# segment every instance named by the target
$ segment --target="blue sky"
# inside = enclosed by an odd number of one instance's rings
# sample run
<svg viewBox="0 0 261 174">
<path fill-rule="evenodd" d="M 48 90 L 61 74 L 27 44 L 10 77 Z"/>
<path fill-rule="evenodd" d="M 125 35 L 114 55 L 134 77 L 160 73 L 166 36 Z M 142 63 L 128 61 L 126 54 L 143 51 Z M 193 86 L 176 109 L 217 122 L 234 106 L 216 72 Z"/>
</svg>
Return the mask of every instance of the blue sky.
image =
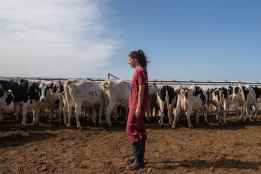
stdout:
<svg viewBox="0 0 261 174">
<path fill-rule="evenodd" d="M 109 71 L 123 79 L 130 79 L 132 72 L 127 63 L 127 56 L 130 51 L 140 48 L 144 50 L 151 62 L 148 67 L 150 79 L 173 80 L 261 80 L 261 53 L 260 49 L 261 43 L 261 0 L 255 0 L 130 0 L 31 0 L 9 0 L 3 2 L 0 8 L 0 76 L 64 77 L 104 77 Z"/>
<path fill-rule="evenodd" d="M 105 69 L 123 78 L 130 78 L 131 72 L 126 63 L 128 54 L 132 49 L 143 48 L 149 57 L 151 62 L 149 66 L 150 78 L 155 79 L 197 80 L 261 80 L 261 48 L 261 1 L 257 0 L 165 0 L 161 1 L 157 0 L 143 1 L 135 0 L 129 1 L 113 0 L 110 5 L 110 21 L 108 21 L 110 30 L 119 38 L 122 44 L 120 49 L 116 51 L 111 61 Z"/>
</svg>

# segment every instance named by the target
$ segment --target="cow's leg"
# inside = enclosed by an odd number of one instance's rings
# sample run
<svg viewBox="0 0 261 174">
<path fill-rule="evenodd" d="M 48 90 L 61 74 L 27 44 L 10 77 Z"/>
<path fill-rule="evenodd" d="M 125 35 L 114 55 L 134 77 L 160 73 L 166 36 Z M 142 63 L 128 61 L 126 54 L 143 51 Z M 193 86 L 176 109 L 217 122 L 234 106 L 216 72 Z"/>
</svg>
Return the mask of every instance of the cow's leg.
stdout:
<svg viewBox="0 0 261 174">
<path fill-rule="evenodd" d="M 168 108 L 168 114 L 169 126 L 171 126 L 173 122 L 173 108 L 174 107 L 170 106 Z"/>
<path fill-rule="evenodd" d="M 67 117 L 67 127 L 71 127 L 71 123 L 72 111 L 73 113 L 72 107 L 68 107 L 68 112 L 66 113 Z"/>
<path fill-rule="evenodd" d="M 152 120 L 154 123 L 156 116 L 156 109 L 155 105 L 152 109 Z"/>
<path fill-rule="evenodd" d="M 226 118 L 229 112 L 229 105 L 226 103 L 224 103 L 224 104 L 220 106 L 220 123 L 221 125 L 226 124 Z"/>
<path fill-rule="evenodd" d="M 103 107 L 101 106 L 100 105 L 98 113 L 99 121 L 99 125 L 102 125 L 102 121 Z"/>
<path fill-rule="evenodd" d="M 164 124 L 164 115 L 165 117 L 164 111 L 160 111 L 160 118 L 159 123 L 163 128 Z"/>
<path fill-rule="evenodd" d="M 219 115 L 219 119 L 218 122 L 220 126 L 221 124 L 221 126 L 226 124 L 226 122 L 227 110 L 223 109 L 225 108 L 220 108 L 220 110 L 218 114 Z"/>
<path fill-rule="evenodd" d="M 21 110 L 22 104 L 23 103 L 17 102 L 19 103 L 15 103 L 13 104 L 13 108 L 15 119 L 18 123 L 20 120 L 20 116 L 21 112 L 22 108 Z M 9 107 L 11 106 L 10 104 Z"/>
<path fill-rule="evenodd" d="M 160 99 L 159 95 L 157 95 L 157 99 L 159 103 L 160 115 L 159 123 L 163 128 L 164 124 L 164 107 L 165 103 Z"/>
<path fill-rule="evenodd" d="M 111 126 L 112 128 L 111 118 L 110 117 L 111 113 L 111 109 L 107 108 L 106 109 L 106 122 L 110 128 Z"/>
<path fill-rule="evenodd" d="M 14 113 L 16 121 L 19 121 L 19 104 L 18 103 L 14 103 Z"/>
<path fill-rule="evenodd" d="M 208 114 L 207 110 L 203 112 L 204 118 L 205 123 L 208 124 L 209 124 L 208 119 Z"/>
<path fill-rule="evenodd" d="M 248 118 L 248 113 L 246 112 L 248 112 L 246 107 L 242 107 L 241 110 L 241 117 L 243 118 L 243 122 L 246 122 Z"/>
<path fill-rule="evenodd" d="M 106 115 L 105 113 L 106 121 L 106 122 L 110 128 L 112 127 L 111 118 L 111 114 L 113 106 L 109 105 L 106 109 L 106 113 L 105 111 Z"/>
<path fill-rule="evenodd" d="M 148 113 L 149 111 L 148 116 L 148 122 L 151 123 L 152 122 L 154 117 L 153 114 L 153 108 L 154 108 L 151 104 L 149 109 Z"/>
<path fill-rule="evenodd" d="M 251 106 L 250 105 L 246 105 L 244 111 L 245 109 L 245 115 L 246 121 L 248 118 L 249 121 L 253 121 L 251 114 L 251 107 L 250 109 Z"/>
<path fill-rule="evenodd" d="M 35 125 L 39 123 L 39 114 L 41 114 L 37 111 L 39 110 L 33 109 L 32 114 L 33 112 L 33 125 Z"/>
<path fill-rule="evenodd" d="M 164 103 L 160 103 L 160 118 L 159 123 L 163 128 L 164 124 L 164 115 L 165 117 L 164 110 Z"/>
<path fill-rule="evenodd" d="M 25 102 L 22 108 L 22 118 L 23 116 L 22 121 L 22 126 L 26 126 L 26 119 L 28 111 L 28 104 L 26 103 Z"/>
<path fill-rule="evenodd" d="M 239 111 L 237 106 L 235 106 L 235 116 L 238 117 L 239 117 Z"/>
<path fill-rule="evenodd" d="M 62 125 L 62 121 L 63 113 L 62 108 L 58 108 L 60 109 L 56 112 L 58 112 L 59 121 L 60 127 Z"/>
<path fill-rule="evenodd" d="M 64 106 L 63 104 L 61 111 L 62 109 L 62 112 L 64 124 L 66 127 L 68 120 L 68 115 L 69 111 L 67 102 L 64 102 Z"/>
<path fill-rule="evenodd" d="M 250 121 L 255 121 L 255 112 L 256 114 L 255 109 L 255 104 L 249 104 L 248 109 L 248 113 Z"/>
<path fill-rule="evenodd" d="M 255 122 L 257 118 L 257 106 L 258 105 L 254 104 L 252 106 L 251 104 L 251 109 L 249 110 L 252 110 L 252 117 Z"/>
<path fill-rule="evenodd" d="M 239 115 L 238 113 L 239 116 L 240 114 L 239 119 L 243 122 L 247 121 L 246 120 L 244 114 L 244 108 L 243 106 L 240 108 L 238 108 Z"/>
<path fill-rule="evenodd" d="M 152 110 L 151 101 L 149 101 L 147 112 L 145 114 L 146 121 L 149 123 L 153 120 L 151 120 L 152 116 Z"/>
<path fill-rule="evenodd" d="M 68 112 L 64 111 L 63 113 L 63 117 L 64 125 L 67 125 L 68 121 L 67 122 L 68 118 Z"/>
<path fill-rule="evenodd" d="M 214 114 L 215 114 L 216 121 L 219 122 L 219 118 L 220 120 L 219 116 L 220 117 L 219 113 L 220 115 L 219 111 L 220 113 L 219 107 L 216 105 L 215 104 L 216 109 Z M 209 111 L 212 111 L 208 109 L 208 111 L 210 114 L 211 112 L 209 112 Z"/>
<path fill-rule="evenodd" d="M 219 125 L 221 125 L 225 122 L 222 121 L 226 119 L 224 119 L 225 115 L 225 111 L 226 112 L 224 107 L 220 106 L 218 109 L 216 115 L 217 113 L 218 119 L 219 120 L 217 120 Z"/>
<path fill-rule="evenodd" d="M 92 116 L 91 114 L 92 123 L 95 125 L 97 125 L 97 114 L 98 116 L 97 112 L 98 112 L 96 108 L 92 109 Z"/>
<path fill-rule="evenodd" d="M 33 122 L 31 123 L 35 124 L 36 120 L 36 113 L 35 109 L 33 109 L 32 114 L 33 118 Z"/>
<path fill-rule="evenodd" d="M 58 117 L 57 116 L 57 112 L 54 111 L 56 110 L 51 109 L 49 113 L 50 115 L 50 126 L 52 126 L 54 122 L 54 118 Z"/>
<path fill-rule="evenodd" d="M 197 111 L 195 114 L 196 118 L 196 123 L 199 124 L 199 119 L 200 115 Z"/>
<path fill-rule="evenodd" d="M 220 102 L 219 107 L 219 113 L 218 111 L 219 119 L 219 125 L 223 125 L 226 124 L 226 119 L 227 113 L 229 110 L 229 108 L 226 102 L 222 104 Z"/>
<path fill-rule="evenodd" d="M 216 109 L 215 114 L 216 120 L 220 125 L 220 123 L 221 117 L 220 119 L 221 115 L 221 111 L 222 109 L 220 105 L 218 104 L 215 105 Z"/>
<path fill-rule="evenodd" d="M 81 128 L 80 121 L 81 112 L 82 108 L 81 105 L 76 105 L 75 107 L 75 111 L 76 125 L 77 128 Z"/>
<path fill-rule="evenodd" d="M 176 109 L 174 113 L 174 117 L 172 125 L 172 128 L 176 128 L 177 123 L 179 119 L 180 109 L 180 107 L 176 107 Z"/>
<path fill-rule="evenodd" d="M 189 111 L 185 113 L 187 120 L 188 126 L 189 128 L 193 128 L 190 117 L 191 116 L 191 112 Z"/>
</svg>

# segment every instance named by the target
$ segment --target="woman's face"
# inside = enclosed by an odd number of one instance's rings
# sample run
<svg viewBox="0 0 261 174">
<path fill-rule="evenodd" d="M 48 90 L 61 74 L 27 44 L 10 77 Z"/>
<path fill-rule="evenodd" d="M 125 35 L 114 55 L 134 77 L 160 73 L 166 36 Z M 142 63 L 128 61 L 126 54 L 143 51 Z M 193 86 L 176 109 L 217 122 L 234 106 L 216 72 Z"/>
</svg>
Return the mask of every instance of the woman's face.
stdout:
<svg viewBox="0 0 261 174">
<path fill-rule="evenodd" d="M 133 58 L 129 57 L 128 58 L 128 64 L 133 68 L 135 68 L 137 65 L 137 60 Z"/>
</svg>

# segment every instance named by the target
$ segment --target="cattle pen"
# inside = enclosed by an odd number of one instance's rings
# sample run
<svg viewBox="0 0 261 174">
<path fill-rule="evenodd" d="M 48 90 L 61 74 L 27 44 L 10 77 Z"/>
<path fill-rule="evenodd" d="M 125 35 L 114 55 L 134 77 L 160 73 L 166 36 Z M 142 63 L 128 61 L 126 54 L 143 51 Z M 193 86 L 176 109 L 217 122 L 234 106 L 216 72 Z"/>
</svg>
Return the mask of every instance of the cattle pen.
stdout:
<svg viewBox="0 0 261 174">
<path fill-rule="evenodd" d="M 13 120 L 17 119 L 12 115 L 8 115 L 8 119 L 0 123 L 0 174 L 11 174 L 15 173 L 28 174 L 34 173 L 45 174 L 97 173 L 114 174 L 138 174 L 142 173 L 147 174 L 163 174 L 182 173 L 199 174 L 203 173 L 226 174 L 245 174 L 243 173 L 257 174 L 261 173 L 261 141 L 260 137 L 261 131 L 261 115 L 257 115 L 257 120 L 244 123 L 240 122 L 238 118 L 230 113 L 227 125 L 221 125 L 217 124 L 215 119 L 211 117 L 209 125 L 201 122 L 191 129 L 186 126 L 186 122 L 183 119 L 175 129 L 168 127 L 162 127 L 155 123 L 146 123 L 148 138 L 146 147 L 145 160 L 146 164 L 145 168 L 138 171 L 129 171 L 126 167 L 128 159 L 131 157 L 131 148 L 128 143 L 126 136 L 124 124 L 120 121 L 113 121 L 113 126 L 110 130 L 106 127 L 87 124 L 82 118 L 83 127 L 79 129 L 60 124 L 58 119 L 51 125 L 34 125 L 20 126 L 20 122 Z M 192 87 L 199 86 L 204 89 L 243 85 L 246 86 L 261 86 L 261 82 L 245 81 L 207 81 L 163 80 L 151 80 L 148 84 L 155 84 L 159 86 L 169 85 L 175 88 L 182 87 Z M 45 83 L 71 80 L 76 81 L 103 82 L 109 79 L 87 78 L 34 78 L 30 77 L 26 78 L 18 77 L 0 77 L 1 80 L 9 80 L 19 82 L 22 78 L 34 82 L 40 81 Z M 260 102 L 260 97 L 257 101 L 259 109 L 261 112 Z M 196 119 L 192 119 L 193 125 Z M 75 126 L 75 120 L 73 120 L 73 126 Z M 130 82 L 127 79 L 122 81 Z M 112 78 L 116 81 L 120 79 Z M 45 121 L 49 123 L 47 118 Z"/>
</svg>

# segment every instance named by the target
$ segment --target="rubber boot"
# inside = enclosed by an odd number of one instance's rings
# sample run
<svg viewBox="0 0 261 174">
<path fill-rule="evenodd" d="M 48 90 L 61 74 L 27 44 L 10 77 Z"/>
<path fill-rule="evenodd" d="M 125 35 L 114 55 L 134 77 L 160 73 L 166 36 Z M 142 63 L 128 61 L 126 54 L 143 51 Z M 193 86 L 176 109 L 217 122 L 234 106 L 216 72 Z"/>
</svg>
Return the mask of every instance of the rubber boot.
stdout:
<svg viewBox="0 0 261 174">
<path fill-rule="evenodd" d="M 129 170 L 136 170 L 140 169 L 144 167 L 144 164 L 142 162 L 142 144 L 140 140 L 139 142 L 135 142 L 132 146 L 133 148 L 134 160 L 128 167 Z"/>
</svg>

